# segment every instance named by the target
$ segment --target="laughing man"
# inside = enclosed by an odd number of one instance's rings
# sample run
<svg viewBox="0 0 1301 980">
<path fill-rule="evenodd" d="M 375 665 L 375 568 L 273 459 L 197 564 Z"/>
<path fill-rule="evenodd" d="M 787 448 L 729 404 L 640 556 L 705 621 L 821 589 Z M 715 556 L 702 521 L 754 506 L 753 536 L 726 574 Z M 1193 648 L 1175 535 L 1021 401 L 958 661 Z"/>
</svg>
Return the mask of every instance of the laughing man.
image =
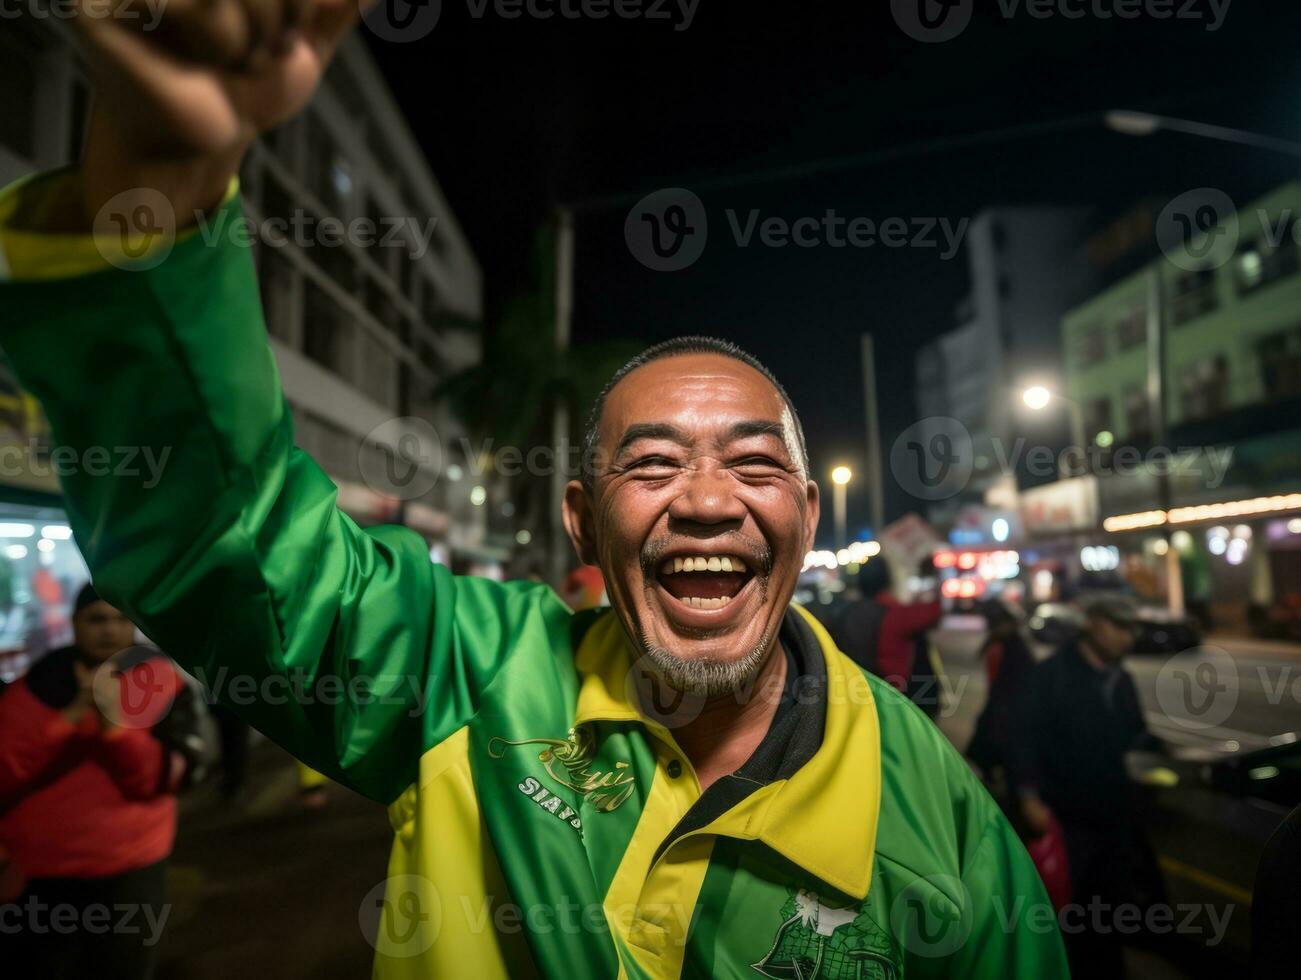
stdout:
<svg viewBox="0 0 1301 980">
<path fill-rule="evenodd" d="M 233 174 L 253 137 L 301 108 L 357 13 L 353 0 L 172 0 L 157 32 L 140 32 L 129 19 L 84 14 L 75 22 L 99 91 L 81 167 L 21 182 L 0 200 L 4 270 L 0 343 L 47 411 L 56 442 L 82 452 L 100 445 L 171 451 L 156 487 L 133 475 L 63 477 L 72 525 L 101 593 L 204 676 L 253 675 L 260 696 L 237 710 L 309 765 L 387 805 L 395 835 L 377 944 L 376 976 L 1063 978 L 1060 936 L 1034 867 L 995 806 L 937 730 L 893 689 L 860 671 L 790 598 L 820 515 L 798 416 L 779 383 L 756 361 L 729 343 L 694 337 L 649 349 L 612 379 L 591 415 L 584 477 L 566 487 L 563 520 L 580 558 L 602 568 L 613 609 L 573 616 L 547 587 L 452 576 L 411 530 L 361 530 L 335 506 L 336 488 L 295 441 L 266 334 L 249 250 L 182 231 L 166 258 L 131 271 L 106 267 L 84 231 L 114 196 L 147 186 L 179 215 L 239 213 Z M 311 696 L 326 680 L 349 691 L 345 699 Z"/>
</svg>

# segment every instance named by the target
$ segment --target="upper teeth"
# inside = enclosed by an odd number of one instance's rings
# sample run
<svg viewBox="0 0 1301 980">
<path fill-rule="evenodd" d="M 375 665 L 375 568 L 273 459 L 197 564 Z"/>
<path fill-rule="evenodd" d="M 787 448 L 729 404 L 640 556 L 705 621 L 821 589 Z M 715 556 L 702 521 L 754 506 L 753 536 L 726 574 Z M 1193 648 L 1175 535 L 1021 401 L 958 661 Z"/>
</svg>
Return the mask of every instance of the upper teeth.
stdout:
<svg viewBox="0 0 1301 980">
<path fill-rule="evenodd" d="M 713 572 L 743 572 L 747 570 L 744 561 L 738 557 L 730 556 L 697 556 L 693 557 L 676 557 L 670 560 L 666 560 L 662 568 L 662 572 L 667 573 L 708 571 Z"/>
</svg>

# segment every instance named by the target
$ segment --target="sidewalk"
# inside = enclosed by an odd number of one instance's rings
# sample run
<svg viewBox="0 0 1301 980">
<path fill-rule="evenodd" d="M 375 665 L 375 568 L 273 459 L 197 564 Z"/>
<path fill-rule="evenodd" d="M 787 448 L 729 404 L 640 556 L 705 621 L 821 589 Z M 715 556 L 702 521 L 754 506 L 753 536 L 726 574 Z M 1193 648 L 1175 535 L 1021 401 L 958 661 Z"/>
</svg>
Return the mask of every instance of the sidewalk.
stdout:
<svg viewBox="0 0 1301 980">
<path fill-rule="evenodd" d="M 335 785 L 326 807 L 307 811 L 297 803 L 297 770 L 290 756 L 265 742 L 254 750 L 246 795 L 236 804 L 225 804 L 211 782 L 199 787 L 182 801 L 178 839 L 169 871 L 168 884 L 172 908 L 161 950 L 158 980 L 228 980 L 232 978 L 312 978 L 316 980 L 353 980 L 370 975 L 372 952 L 359 927 L 360 902 L 385 877 L 391 833 L 383 808 Z"/>
</svg>

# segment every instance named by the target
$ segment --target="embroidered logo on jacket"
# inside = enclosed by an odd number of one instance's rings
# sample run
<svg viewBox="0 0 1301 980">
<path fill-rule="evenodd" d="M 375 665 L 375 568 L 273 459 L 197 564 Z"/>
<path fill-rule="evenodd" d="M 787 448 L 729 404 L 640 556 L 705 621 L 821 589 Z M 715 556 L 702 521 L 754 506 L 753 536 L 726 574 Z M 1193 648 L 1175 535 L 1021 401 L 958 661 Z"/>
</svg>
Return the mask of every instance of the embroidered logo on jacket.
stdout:
<svg viewBox="0 0 1301 980">
<path fill-rule="evenodd" d="M 628 762 L 616 762 L 614 769 L 603 771 L 593 768 L 592 764 L 595 753 L 595 741 L 587 727 L 571 728 L 566 739 L 540 738 L 517 740 L 494 737 L 488 742 L 488 754 L 495 759 L 503 758 L 505 746 L 542 745 L 546 747 L 537 755 L 549 774 L 555 781 L 577 793 L 599 812 L 612 812 L 628 799 L 635 789 L 633 773 L 625 771 L 629 768 Z"/>
<path fill-rule="evenodd" d="M 761 961 L 752 965 L 753 969 L 766 977 L 817 980 L 899 980 L 902 974 L 891 938 L 860 906 L 838 908 L 826 905 L 815 893 L 801 889 L 791 895 L 780 911 L 783 920 L 778 929 L 771 948 Z"/>
</svg>

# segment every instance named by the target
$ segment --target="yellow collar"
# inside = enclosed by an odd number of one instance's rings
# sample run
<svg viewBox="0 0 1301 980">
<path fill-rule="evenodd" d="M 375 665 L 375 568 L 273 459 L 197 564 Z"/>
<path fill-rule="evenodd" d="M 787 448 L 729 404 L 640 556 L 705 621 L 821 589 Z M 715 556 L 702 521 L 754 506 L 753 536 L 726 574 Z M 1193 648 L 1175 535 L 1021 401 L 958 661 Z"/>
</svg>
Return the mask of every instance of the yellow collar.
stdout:
<svg viewBox="0 0 1301 980">
<path fill-rule="evenodd" d="M 812 615 L 796 605 L 817 639 L 826 664 L 828 701 L 823 742 L 811 759 L 792 776 L 766 785 L 696 833 L 757 840 L 857 901 L 866 897 L 871 879 L 881 790 L 879 726 L 872 692 L 860 669 L 835 647 L 835 643 Z M 616 615 L 607 612 L 590 627 L 577 652 L 576 663 L 581 680 L 574 725 L 597 721 L 637 721 L 660 737 L 672 740 L 669 732 L 645 717 L 630 700 L 627 684 L 630 662 L 626 639 Z"/>
</svg>

